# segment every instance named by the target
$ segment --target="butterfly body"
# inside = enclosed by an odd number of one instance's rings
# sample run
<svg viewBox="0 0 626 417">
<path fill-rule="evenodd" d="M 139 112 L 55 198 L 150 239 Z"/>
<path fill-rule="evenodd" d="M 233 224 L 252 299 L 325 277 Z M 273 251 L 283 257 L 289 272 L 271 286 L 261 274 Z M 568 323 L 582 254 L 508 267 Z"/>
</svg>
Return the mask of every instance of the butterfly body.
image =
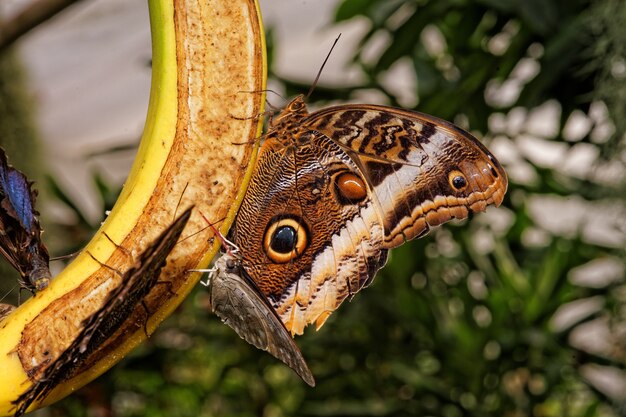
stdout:
<svg viewBox="0 0 626 417">
<path fill-rule="evenodd" d="M 332 107 L 309 114 L 301 96 L 293 100 L 271 124 L 260 152 L 256 168 L 230 236 L 243 255 L 242 267 L 268 299 L 292 334 L 301 334 L 305 326 L 313 323 L 319 328 L 333 311 L 346 299 L 371 282 L 376 272 L 386 263 L 387 251 L 411 239 L 423 236 L 433 227 L 455 218 L 463 219 L 471 212 L 484 211 L 488 205 L 501 204 L 507 185 L 506 174 L 492 154 L 470 134 L 445 121 L 424 114 L 375 105 L 349 105 Z"/>
</svg>

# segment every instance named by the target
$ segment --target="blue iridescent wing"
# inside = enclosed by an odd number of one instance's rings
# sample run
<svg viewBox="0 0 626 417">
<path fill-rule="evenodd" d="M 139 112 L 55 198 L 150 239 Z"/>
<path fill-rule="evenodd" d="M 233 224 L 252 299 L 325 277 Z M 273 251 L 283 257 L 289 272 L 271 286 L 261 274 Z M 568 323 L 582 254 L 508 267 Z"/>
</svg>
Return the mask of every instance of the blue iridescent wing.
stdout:
<svg viewBox="0 0 626 417">
<path fill-rule="evenodd" d="M 0 252 L 7 260 L 21 275 L 20 285 L 32 292 L 40 291 L 48 286 L 51 276 L 49 269 L 49 254 L 41 239 L 41 228 L 37 218 L 38 214 L 34 208 L 36 192 L 23 173 L 9 165 L 4 150 L 0 149 Z"/>
</svg>

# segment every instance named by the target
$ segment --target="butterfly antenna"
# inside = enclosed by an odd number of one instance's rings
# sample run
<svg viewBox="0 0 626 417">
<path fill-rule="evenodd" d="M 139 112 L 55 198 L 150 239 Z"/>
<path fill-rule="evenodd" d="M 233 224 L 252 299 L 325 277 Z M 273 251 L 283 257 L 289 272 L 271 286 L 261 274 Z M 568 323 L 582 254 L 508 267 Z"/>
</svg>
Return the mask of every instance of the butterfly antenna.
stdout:
<svg viewBox="0 0 626 417">
<path fill-rule="evenodd" d="M 318 72 L 316 77 L 307 94 L 305 97 L 306 102 L 314 90 L 320 77 L 325 65 L 327 62 L 334 48 L 338 42 L 341 36 L 341 32 L 335 40 L 329 51 Z"/>
<path fill-rule="evenodd" d="M 271 93 L 286 101 L 288 99 L 286 98 L 276 91 L 271 89 L 261 89 L 259 90 L 241 90 L 238 92 L 243 93 L 259 94 L 266 93 Z"/>
<path fill-rule="evenodd" d="M 8 292 L 3 295 L 0 299 L 0 302 L 4 301 L 15 289 L 18 286 L 13 286 L 12 288 L 8 290 Z"/>
<path fill-rule="evenodd" d="M 234 255 L 234 253 L 239 251 L 239 249 L 234 243 L 230 241 L 206 218 L 202 212 L 199 213 L 207 223 L 209 227 L 213 232 L 216 237 L 220 240 L 222 245 L 226 250 L 229 255 Z"/>
<path fill-rule="evenodd" d="M 177 217 L 177 213 L 182 201 L 184 195 L 189 185 L 189 182 L 187 182 L 184 187 L 182 192 L 179 198 L 174 211 L 174 219 L 178 218 Z"/>
</svg>

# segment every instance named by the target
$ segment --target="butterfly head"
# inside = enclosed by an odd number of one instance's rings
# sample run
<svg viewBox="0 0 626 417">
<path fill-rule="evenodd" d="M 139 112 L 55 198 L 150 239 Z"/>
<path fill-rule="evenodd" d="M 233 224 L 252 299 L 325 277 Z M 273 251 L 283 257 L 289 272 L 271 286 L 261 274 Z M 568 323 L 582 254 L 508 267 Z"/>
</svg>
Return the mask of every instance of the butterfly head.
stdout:
<svg viewBox="0 0 626 417">
<path fill-rule="evenodd" d="M 304 95 L 299 95 L 294 98 L 276 118 L 272 120 L 270 127 L 271 129 L 281 131 L 288 131 L 292 132 L 300 125 L 301 121 L 309 115 L 304 99 Z"/>
<path fill-rule="evenodd" d="M 241 261 L 240 257 L 232 252 L 229 251 L 224 253 L 219 257 L 215 263 L 214 268 L 217 272 L 234 273 L 238 273 L 241 266 Z"/>
</svg>

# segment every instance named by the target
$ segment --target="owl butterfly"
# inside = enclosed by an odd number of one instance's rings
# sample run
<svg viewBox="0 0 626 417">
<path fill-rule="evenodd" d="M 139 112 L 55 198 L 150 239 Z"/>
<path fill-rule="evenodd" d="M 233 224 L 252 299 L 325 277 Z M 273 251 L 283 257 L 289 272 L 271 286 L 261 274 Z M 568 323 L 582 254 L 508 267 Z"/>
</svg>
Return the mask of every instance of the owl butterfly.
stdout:
<svg viewBox="0 0 626 417">
<path fill-rule="evenodd" d="M 268 300 L 292 335 L 301 334 L 307 325 L 314 324 L 319 329 L 330 315 L 344 300 L 372 282 L 375 274 L 385 264 L 388 251 L 408 240 L 423 236 L 432 228 L 452 219 L 464 219 L 471 212 L 484 211 L 488 205 L 500 206 L 507 188 L 507 176 L 494 156 L 470 134 L 448 122 L 425 114 L 376 105 L 345 105 L 327 108 L 308 114 L 303 97 L 299 95 L 271 123 L 260 151 L 257 164 L 229 237 L 242 252 L 241 272 L 249 278 Z"/>
<path fill-rule="evenodd" d="M 49 267 L 49 254 L 41 239 L 42 230 L 39 224 L 34 206 L 37 192 L 31 188 L 33 184 L 28 181 L 24 174 L 9 165 L 4 150 L 0 148 L 0 252 L 7 260 L 20 274 L 20 286 L 32 292 L 44 290 L 48 285 L 51 278 Z"/>
<path fill-rule="evenodd" d="M 139 257 L 133 266 L 122 275 L 121 283 L 111 291 L 99 310 L 83 321 L 83 328 L 72 342 L 55 360 L 48 364 L 33 383 L 14 403 L 17 407 L 15 416 L 21 416 L 34 401 L 41 401 L 60 383 L 74 377 L 91 354 L 119 329 L 122 324 L 128 319 L 150 291 L 157 284 L 160 273 L 166 262 L 166 258 L 175 245 L 191 214 L 191 208 L 186 211 L 155 240 Z"/>
</svg>

